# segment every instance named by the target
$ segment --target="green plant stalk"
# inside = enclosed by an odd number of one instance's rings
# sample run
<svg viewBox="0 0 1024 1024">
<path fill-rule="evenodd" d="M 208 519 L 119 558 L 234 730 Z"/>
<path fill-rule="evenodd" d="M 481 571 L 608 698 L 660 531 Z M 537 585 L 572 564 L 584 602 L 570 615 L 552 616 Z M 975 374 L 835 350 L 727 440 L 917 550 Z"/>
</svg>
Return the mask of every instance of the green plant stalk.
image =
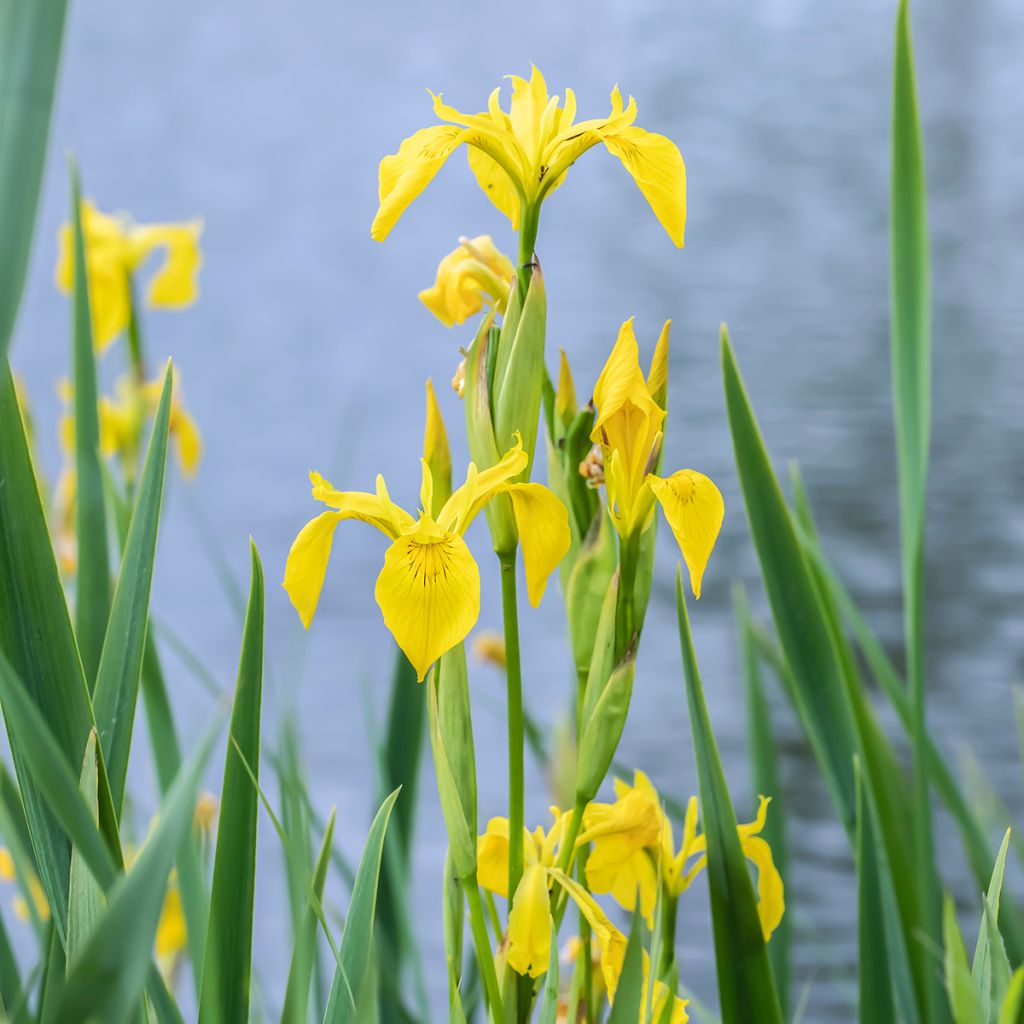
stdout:
<svg viewBox="0 0 1024 1024">
<path fill-rule="evenodd" d="M 664 977 L 671 969 L 675 960 L 675 946 L 678 903 L 678 896 L 672 895 L 665 886 L 663 893 L 661 922 L 662 928 L 662 939 L 659 962 L 656 977 Z"/>
<path fill-rule="evenodd" d="M 639 558 L 639 548 L 640 536 L 638 532 L 619 539 L 619 563 L 620 583 L 616 613 L 616 631 L 615 648 L 613 664 L 618 664 L 631 646 L 636 632 L 635 592 Z"/>
<path fill-rule="evenodd" d="M 592 935 L 590 925 L 581 909 L 579 913 L 578 932 L 579 941 L 578 968 L 582 974 L 582 982 L 583 1024 L 595 1024 L 596 1016 L 596 1009 L 593 1004 L 593 963 L 591 953 Z M 581 850 L 576 862 L 577 879 L 582 886 L 586 887 L 585 873 L 587 856 L 587 847 Z"/>
<path fill-rule="evenodd" d="M 532 273 L 539 222 L 539 204 L 524 207 L 519 236 L 519 250 L 517 270 L 517 280 L 521 298 L 525 300 Z"/>
<path fill-rule="evenodd" d="M 476 873 L 462 880 L 469 909 L 471 933 L 473 937 L 479 969 L 483 980 L 490 1017 L 493 1024 L 503 1024 L 501 1012 L 502 1002 L 489 939 Z"/>
<path fill-rule="evenodd" d="M 503 616 L 507 674 L 509 790 L 509 899 L 513 899 L 523 872 L 524 788 L 524 725 L 520 650 L 518 624 L 515 550 L 510 554 L 500 555 Z"/>
</svg>

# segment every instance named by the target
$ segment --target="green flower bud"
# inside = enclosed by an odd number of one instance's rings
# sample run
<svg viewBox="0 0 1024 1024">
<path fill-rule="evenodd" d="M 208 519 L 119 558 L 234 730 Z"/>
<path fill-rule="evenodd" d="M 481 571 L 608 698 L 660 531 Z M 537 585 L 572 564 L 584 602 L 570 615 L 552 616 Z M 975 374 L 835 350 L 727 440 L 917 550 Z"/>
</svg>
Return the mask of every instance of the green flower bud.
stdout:
<svg viewBox="0 0 1024 1024">
<path fill-rule="evenodd" d="M 455 872 L 461 880 L 472 876 L 476 870 L 477 824 L 477 796 L 474 749 L 464 646 L 459 644 L 441 656 L 428 684 L 428 723 L 440 801 L 449 839 L 449 851 Z"/>
<path fill-rule="evenodd" d="M 620 739 L 628 713 L 635 674 L 636 648 L 631 648 L 611 673 L 593 704 L 593 708 L 583 727 L 578 756 L 577 787 L 577 800 L 588 802 L 594 798 L 609 769 Z"/>
<path fill-rule="evenodd" d="M 592 663 L 603 602 L 616 568 L 617 557 L 614 531 L 607 516 L 600 513 L 594 517 L 591 527 L 579 550 L 564 587 L 567 617 L 577 673 L 587 674 Z"/>
</svg>

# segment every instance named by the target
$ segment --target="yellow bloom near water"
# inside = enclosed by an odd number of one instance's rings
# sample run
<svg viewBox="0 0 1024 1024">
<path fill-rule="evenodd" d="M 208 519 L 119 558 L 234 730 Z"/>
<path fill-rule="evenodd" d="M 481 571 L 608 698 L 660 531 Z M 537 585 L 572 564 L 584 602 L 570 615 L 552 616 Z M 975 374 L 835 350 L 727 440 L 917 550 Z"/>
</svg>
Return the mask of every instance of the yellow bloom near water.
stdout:
<svg viewBox="0 0 1024 1024">
<path fill-rule="evenodd" d="M 383 241 L 410 203 L 419 196 L 454 151 L 464 143 L 468 149 L 469 164 L 481 188 L 499 210 L 508 217 L 516 230 L 529 210 L 533 215 L 546 196 L 563 183 L 566 171 L 585 152 L 601 142 L 627 169 L 676 247 L 683 247 L 686 212 L 685 166 L 679 150 L 670 139 L 634 126 L 638 108 L 631 96 L 625 106 L 617 86 L 611 92 L 611 109 L 607 117 L 576 121 L 576 96 L 567 88 L 563 104 L 556 95 L 549 97 L 543 75 L 533 66 L 529 80 L 511 75 L 512 95 L 508 112 L 500 107 L 500 86 L 490 93 L 486 111 L 467 115 L 444 103 L 441 96 L 432 94 L 435 117 L 444 123 L 421 129 L 403 141 L 397 152 L 382 159 L 379 170 L 379 208 L 371 228 L 372 238 Z"/>
<path fill-rule="evenodd" d="M 601 448 L 609 512 L 618 533 L 625 538 L 637 535 L 652 523 L 656 502 L 660 504 L 686 561 L 694 595 L 700 598 L 702 577 L 719 532 L 724 515 L 724 503 L 718 488 L 707 476 L 690 469 L 679 470 L 664 478 L 655 473 L 661 452 L 666 411 L 656 398 L 664 395 L 667 378 L 669 321 L 664 326 L 646 379 L 639 365 L 639 351 L 631 319 L 623 323 L 615 344 L 595 386 L 593 400 L 598 410 L 590 439 Z"/>
<path fill-rule="evenodd" d="M 529 459 L 518 436 L 515 445 L 492 467 L 480 472 L 471 462 L 465 483 L 453 492 L 436 516 L 432 514 L 434 482 L 428 463 L 423 459 L 419 516 L 413 516 L 391 500 L 382 476 L 378 476 L 376 493 L 338 491 L 318 473 L 310 473 L 313 497 L 329 508 L 309 522 L 298 535 L 288 555 L 283 584 L 305 627 L 310 626 L 320 597 L 336 527 L 341 520 L 358 519 L 375 527 L 391 540 L 374 590 L 385 624 L 415 668 L 420 682 L 436 658 L 464 640 L 479 617 L 480 583 L 478 567 L 462 535 L 485 505 L 498 494 L 510 495 L 524 557 L 528 595 L 532 606 L 539 604 L 549 577 L 570 547 L 569 517 L 564 506 L 543 484 L 511 482 L 525 469 Z"/>
<path fill-rule="evenodd" d="M 94 342 L 97 351 L 104 351 L 128 326 L 131 309 L 130 277 L 156 252 L 163 252 L 163 259 L 149 283 L 145 303 L 152 308 L 179 309 L 192 304 L 198 296 L 198 273 L 202 263 L 199 241 L 203 228 L 201 220 L 176 223 L 137 224 L 126 214 L 109 215 L 102 212 L 90 201 L 83 199 L 81 211 Z M 55 272 L 56 284 L 62 292 L 71 293 L 74 274 L 74 232 L 70 222 L 60 228 L 58 261 Z"/>
<path fill-rule="evenodd" d="M 440 261 L 433 286 L 420 292 L 418 297 L 430 311 L 446 326 L 460 324 L 483 309 L 485 305 L 504 313 L 515 271 L 512 261 L 496 247 L 488 234 L 471 238 L 461 237 L 459 246 Z"/>
<path fill-rule="evenodd" d="M 669 897 L 676 898 L 689 887 L 706 864 L 706 836 L 697 833 L 698 802 L 694 796 L 688 801 L 680 847 L 675 847 L 672 822 L 663 811 L 660 796 L 644 772 L 636 770 L 633 787 L 621 780 L 615 780 L 616 803 L 612 804 L 592 804 L 588 807 L 579 841 L 594 843 L 585 868 L 588 887 L 595 893 L 609 893 L 625 909 L 633 912 L 637 905 L 649 924 L 653 924 L 659 871 Z M 743 852 L 757 868 L 758 911 L 764 937 L 767 942 L 784 914 L 784 888 L 767 842 L 761 838 L 770 798 L 761 796 L 755 822 L 737 826 Z"/>
</svg>

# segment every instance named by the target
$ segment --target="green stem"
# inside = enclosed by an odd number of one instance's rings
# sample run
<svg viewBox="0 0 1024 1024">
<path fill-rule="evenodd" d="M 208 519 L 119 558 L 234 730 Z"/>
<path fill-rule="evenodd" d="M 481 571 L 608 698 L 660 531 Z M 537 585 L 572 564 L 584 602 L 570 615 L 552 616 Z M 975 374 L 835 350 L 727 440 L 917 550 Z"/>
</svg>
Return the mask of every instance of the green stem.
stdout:
<svg viewBox="0 0 1024 1024">
<path fill-rule="evenodd" d="M 581 668 L 577 668 L 577 677 L 575 719 L 575 736 L 578 745 L 582 735 L 582 717 L 586 691 L 589 674 L 587 670 Z"/>
<path fill-rule="evenodd" d="M 577 795 L 576 802 L 566 832 L 560 841 L 558 867 L 563 873 L 568 873 L 571 867 L 577 838 L 580 832 L 584 814 L 588 801 Z M 560 927 L 568 901 L 568 895 L 559 887 L 552 891 L 552 911 L 556 930 Z"/>
<path fill-rule="evenodd" d="M 530 206 L 525 206 L 522 217 L 519 238 L 519 256 L 517 270 L 517 278 L 521 300 L 525 300 L 532 273 L 536 242 L 539 224 L 539 204 Z"/>
<path fill-rule="evenodd" d="M 583 980 L 582 984 L 583 1024 L 595 1024 L 595 1015 L 593 979 L 593 961 L 591 953 L 592 942 L 590 924 L 581 909 L 579 915 L 578 933 L 580 946 L 578 968 L 582 970 Z M 577 858 L 576 867 L 577 880 L 586 888 L 586 879 L 585 872 L 587 853 L 585 847 Z"/>
<path fill-rule="evenodd" d="M 492 1024 L 502 1024 L 502 1004 L 493 957 L 487 931 L 487 927 L 476 875 L 474 873 L 462 881 L 466 895 L 470 916 L 470 927 L 474 942 L 478 964 L 484 984 L 486 999 Z"/>
<path fill-rule="evenodd" d="M 524 796 L 524 724 L 516 584 L 516 560 L 514 552 L 500 555 L 503 615 L 507 676 L 509 788 L 509 900 L 513 899 L 523 872 Z"/>
<path fill-rule="evenodd" d="M 675 959 L 675 946 L 678 897 L 672 895 L 665 889 L 663 893 L 662 916 L 661 920 L 662 928 L 662 939 L 658 977 L 664 977 L 671 968 Z"/>
<path fill-rule="evenodd" d="M 137 312 L 136 292 L 133 278 L 130 272 L 127 276 L 127 285 L 129 301 L 129 319 L 127 333 L 128 346 L 132 367 L 139 384 L 145 383 L 146 373 L 140 322 Z"/>
<path fill-rule="evenodd" d="M 639 532 L 620 539 L 619 552 L 619 588 L 616 613 L 616 638 L 614 664 L 618 663 L 633 644 L 636 632 L 635 593 L 639 556 Z"/>
</svg>

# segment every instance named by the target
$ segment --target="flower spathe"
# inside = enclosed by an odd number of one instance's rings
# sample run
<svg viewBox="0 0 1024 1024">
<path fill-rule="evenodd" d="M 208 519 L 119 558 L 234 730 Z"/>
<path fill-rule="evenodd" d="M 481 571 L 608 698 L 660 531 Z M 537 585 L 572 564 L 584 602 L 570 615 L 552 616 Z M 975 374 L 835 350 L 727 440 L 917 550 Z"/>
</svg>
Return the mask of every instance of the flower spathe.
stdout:
<svg viewBox="0 0 1024 1024">
<path fill-rule="evenodd" d="M 198 294 L 198 273 L 203 259 L 198 242 L 204 228 L 200 220 L 178 223 L 136 224 L 127 214 L 111 215 L 103 213 L 90 201 L 83 199 L 81 209 L 90 305 L 93 323 L 94 345 L 99 352 L 105 350 L 128 326 L 131 308 L 130 277 L 156 251 L 163 250 L 163 260 L 149 284 L 145 301 L 152 308 L 180 309 L 194 303 Z M 60 230 L 58 260 L 55 273 L 57 286 L 66 293 L 72 291 L 74 272 L 74 232 L 71 224 L 65 223 Z"/>
<path fill-rule="evenodd" d="M 525 209 L 535 210 L 545 197 L 563 183 L 566 170 L 586 151 L 600 143 L 623 163 L 675 245 L 683 247 L 686 212 L 685 166 L 679 150 L 670 139 L 634 126 L 637 110 L 632 96 L 624 106 L 618 86 L 611 92 L 611 110 L 606 117 L 575 122 L 576 99 L 572 89 L 566 89 L 564 104 L 555 96 L 549 97 L 542 73 L 533 66 L 529 80 L 511 75 L 512 95 L 508 112 L 500 107 L 500 86 L 491 92 L 485 113 L 465 114 L 444 103 L 440 95 L 433 95 L 435 117 L 444 123 L 421 129 L 403 141 L 397 152 L 382 159 L 379 170 L 379 207 L 371 228 L 372 238 L 383 241 L 410 203 L 424 190 L 454 150 L 464 143 L 468 148 L 469 163 L 478 183 L 493 203 L 519 229 Z"/>
<path fill-rule="evenodd" d="M 490 235 L 481 235 L 471 239 L 462 236 L 459 246 L 440 261 L 434 285 L 420 292 L 418 297 L 430 311 L 446 326 L 463 323 L 470 317 L 482 310 L 485 304 L 501 312 L 505 310 L 515 269 L 511 260 L 497 248 Z"/>
<path fill-rule="evenodd" d="M 329 507 L 301 530 L 289 552 L 283 584 L 305 627 L 310 625 L 319 600 L 336 527 L 344 519 L 357 519 L 374 526 L 391 540 L 374 590 L 385 624 L 422 679 L 435 660 L 466 638 L 479 616 L 480 584 L 478 568 L 462 536 L 481 509 L 498 494 L 509 494 L 515 515 L 525 564 L 528 595 L 532 606 L 539 604 L 548 579 L 570 546 L 567 510 L 553 494 L 539 483 L 511 483 L 527 466 L 528 457 L 518 436 L 515 444 L 495 466 L 480 472 L 471 462 L 465 483 L 453 492 L 435 519 L 432 514 L 433 482 L 429 466 L 423 462 L 419 517 L 414 517 L 391 500 L 382 477 L 378 475 L 376 493 L 338 491 L 318 473 L 310 473 L 313 497 Z"/>
<path fill-rule="evenodd" d="M 622 325 L 617 340 L 596 384 L 593 398 L 597 413 L 590 439 L 601 446 L 604 480 L 611 519 L 620 535 L 627 538 L 645 530 L 651 523 L 656 501 L 660 504 L 686 561 L 695 598 L 700 598 L 702 577 L 724 518 L 724 502 L 715 484 L 706 476 L 688 468 L 662 478 L 655 471 L 660 457 L 666 411 L 655 398 L 663 393 L 666 380 L 670 321 L 664 324 L 647 379 L 640 368 L 638 347 L 631 318 Z"/>
<path fill-rule="evenodd" d="M 634 911 L 639 894 L 640 910 L 650 925 L 653 921 L 659 871 L 669 897 L 678 898 L 706 865 L 706 835 L 697 833 L 698 804 L 694 796 L 688 801 L 680 847 L 675 847 L 672 822 L 663 811 L 659 794 L 645 773 L 636 770 L 633 787 L 621 780 L 615 780 L 616 803 L 612 804 L 593 804 L 588 807 L 579 841 L 594 843 L 586 865 L 587 884 L 594 893 L 609 893 L 625 910 Z M 784 914 L 784 887 L 767 842 L 758 835 L 764 828 L 770 798 L 761 796 L 755 821 L 736 827 L 744 853 L 757 869 L 758 912 L 765 940 L 769 940 Z"/>
</svg>

